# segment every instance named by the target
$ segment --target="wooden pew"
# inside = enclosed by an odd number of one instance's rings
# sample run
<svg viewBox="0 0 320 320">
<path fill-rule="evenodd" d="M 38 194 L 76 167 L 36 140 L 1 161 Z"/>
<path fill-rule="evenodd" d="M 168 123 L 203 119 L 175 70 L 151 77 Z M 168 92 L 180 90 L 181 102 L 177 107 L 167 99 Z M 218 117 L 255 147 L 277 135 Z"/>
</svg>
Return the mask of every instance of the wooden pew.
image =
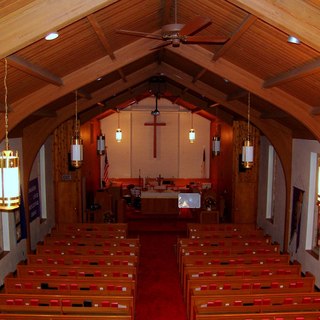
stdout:
<svg viewBox="0 0 320 320">
<path fill-rule="evenodd" d="M 43 245 L 47 245 L 70 246 L 91 246 L 114 247 L 118 247 L 122 248 L 129 247 L 140 247 L 140 243 L 139 239 L 127 239 L 129 238 L 121 239 L 111 239 L 95 238 L 77 237 L 73 238 L 71 237 L 57 236 L 52 237 L 46 237 L 43 242 Z M 41 243 L 38 245 L 42 245 Z"/>
<path fill-rule="evenodd" d="M 245 278 L 234 277 L 230 277 L 227 279 L 220 279 L 196 281 L 188 281 L 185 299 L 187 306 L 187 315 L 194 304 L 193 300 L 197 297 L 203 296 L 236 294 L 240 296 L 244 294 L 284 293 L 297 292 L 314 292 L 315 284 L 315 280 L 314 276 L 308 273 L 304 278 L 298 275 L 289 277 L 277 276 L 279 277 L 274 276 Z"/>
<path fill-rule="evenodd" d="M 111 256 L 139 256 L 139 247 L 107 247 L 90 245 L 86 246 L 70 245 L 71 246 L 49 245 L 37 245 L 36 254 L 46 254 L 51 255 L 55 254 L 66 255 L 102 255 L 106 256 L 110 255 Z"/>
<path fill-rule="evenodd" d="M 245 233 L 245 232 L 255 230 L 259 230 L 256 225 L 252 224 L 247 224 L 227 223 L 218 223 L 220 224 L 212 223 L 208 224 L 196 223 L 187 223 L 187 231 L 196 231 L 200 230 L 205 231 L 215 231 L 232 232 L 237 231 Z"/>
<path fill-rule="evenodd" d="M 178 262 L 180 257 L 184 249 L 189 250 L 200 250 L 204 247 L 210 247 L 217 250 L 217 253 L 229 254 L 228 251 L 230 247 L 236 247 L 238 248 L 242 246 L 241 250 L 237 251 L 252 252 L 258 250 L 260 246 L 265 247 L 267 244 L 272 245 L 271 239 L 268 235 L 262 239 L 234 239 L 230 238 L 217 240 L 215 239 L 200 239 L 178 238 L 176 249 L 177 255 L 177 260 Z M 280 252 L 280 247 L 277 243 L 277 252 Z"/>
<path fill-rule="evenodd" d="M 135 289 L 136 285 L 135 280 L 129 279 L 125 280 L 113 278 L 109 280 L 92 278 L 88 279 L 71 279 L 64 277 L 59 278 L 43 277 L 19 277 L 19 278 L 7 276 L 4 282 L 4 287 L 5 293 L 20 294 L 18 293 L 29 294 L 35 294 L 42 295 L 47 294 L 84 295 L 84 293 L 89 295 L 108 296 L 116 295 L 119 296 L 130 296 L 135 297 Z"/>
<path fill-rule="evenodd" d="M 245 232 L 237 231 L 225 232 L 227 231 L 215 231 L 193 230 L 189 230 L 189 239 L 240 239 L 244 238 L 245 239 L 263 239 L 265 236 L 263 232 L 263 230 L 253 230 Z"/>
<path fill-rule="evenodd" d="M 190 320 L 198 320 L 203 319 L 202 316 L 225 314 L 253 313 L 282 312 L 320 311 L 320 292 L 306 293 L 302 292 L 300 293 L 265 294 L 235 295 L 220 295 L 201 297 L 195 297 L 192 311 L 190 314 Z M 216 319 L 214 316 L 212 319 Z"/>
<path fill-rule="evenodd" d="M 105 223 L 73 223 L 71 224 L 65 223 L 63 224 L 57 225 L 56 227 L 52 229 L 52 232 L 58 232 L 56 233 L 64 232 L 83 233 L 94 232 L 98 232 L 105 231 L 103 232 L 124 230 L 127 232 L 128 228 L 128 224 L 126 223 L 113 223 L 109 224 Z"/>
<path fill-rule="evenodd" d="M 115 230 L 113 231 L 103 231 L 81 232 L 76 232 L 68 231 L 70 232 L 64 231 L 58 231 L 52 232 L 45 237 L 49 238 L 59 238 L 59 237 L 71 239 L 122 239 L 126 239 L 127 237 L 127 231 L 125 230 Z"/>
<path fill-rule="evenodd" d="M 28 254 L 27 259 L 27 264 L 42 265 L 48 264 L 49 265 L 89 265 L 112 266 L 138 266 L 138 256 L 122 256 L 118 255 L 114 256 L 108 255 L 110 256 L 80 255 L 65 255 L 57 254 L 53 255 L 43 254 L 45 255 L 37 254 Z"/>
<path fill-rule="evenodd" d="M 320 311 L 296 311 L 292 312 L 278 312 L 276 313 L 272 312 L 253 314 L 244 313 L 234 314 L 225 314 L 203 315 L 198 315 L 196 318 L 199 320 L 320 320 Z"/>
<path fill-rule="evenodd" d="M 35 314 L 45 314 L 50 315 L 47 319 L 51 319 L 51 315 L 57 315 L 61 314 L 70 315 L 77 315 L 96 316 L 96 315 L 123 316 L 129 317 L 129 319 L 133 319 L 134 307 L 133 297 L 125 296 L 110 296 L 106 297 L 85 295 L 80 296 L 62 295 L 43 295 L 21 294 L 0 294 L 0 320 L 3 313 L 14 314 L 17 316 L 24 313 Z"/>
<path fill-rule="evenodd" d="M 88 320 L 88 315 L 52 315 L 48 316 L 47 314 L 38 315 L 40 314 L 0 314 L 0 320 Z M 130 320 L 134 319 L 130 316 L 126 315 L 91 315 L 90 313 L 90 319 L 93 320 Z"/>
<path fill-rule="evenodd" d="M 188 281 L 192 280 L 203 279 L 208 280 L 223 277 L 237 276 L 242 277 L 255 277 L 268 276 L 272 277 L 276 275 L 280 275 L 284 277 L 292 275 L 301 275 L 301 264 L 296 263 L 292 265 L 283 264 L 255 265 L 239 265 L 235 266 L 231 265 L 227 266 L 213 266 L 205 268 L 191 267 L 184 270 L 183 280 L 182 287 L 184 293 L 187 288 Z"/>
<path fill-rule="evenodd" d="M 183 257 L 181 270 L 181 281 L 184 286 L 187 272 L 193 272 L 194 277 L 202 272 L 210 272 L 210 269 L 215 270 L 219 265 L 222 270 L 228 266 L 231 266 L 231 268 L 235 268 L 242 265 L 247 268 L 251 268 L 253 266 L 258 265 L 262 266 L 263 265 L 267 268 L 271 265 L 285 266 L 289 265 L 289 255 L 262 255 L 258 257 L 254 255 L 231 256 L 221 257 L 217 256 L 214 258 L 211 256 L 187 256 Z"/>
<path fill-rule="evenodd" d="M 104 279 L 108 278 L 129 279 L 137 280 L 137 268 L 133 266 L 106 266 L 74 265 L 68 265 L 70 266 L 62 265 L 40 265 L 29 265 L 19 264 L 17 267 L 17 277 L 25 277 L 29 276 L 36 277 L 60 277 L 77 278 L 92 277 L 96 277 Z"/>
<path fill-rule="evenodd" d="M 189 266 L 200 266 L 213 265 L 246 264 L 250 264 L 281 263 L 289 263 L 290 259 L 289 255 L 287 254 L 280 255 L 279 253 L 275 253 L 267 251 L 259 251 L 259 252 L 255 250 L 251 252 L 246 251 L 246 253 L 240 251 L 238 252 L 231 252 L 225 249 L 219 250 L 216 249 L 210 250 L 203 249 L 205 250 L 195 250 L 185 251 L 180 255 L 178 263 L 179 271 L 182 274 L 184 267 Z"/>
</svg>

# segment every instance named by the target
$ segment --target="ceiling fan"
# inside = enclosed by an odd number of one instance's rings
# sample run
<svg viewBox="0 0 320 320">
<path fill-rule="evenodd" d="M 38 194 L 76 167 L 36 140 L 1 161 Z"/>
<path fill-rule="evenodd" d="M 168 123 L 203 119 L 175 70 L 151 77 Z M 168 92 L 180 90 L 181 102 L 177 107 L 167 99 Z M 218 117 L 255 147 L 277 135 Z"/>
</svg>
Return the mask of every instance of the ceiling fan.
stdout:
<svg viewBox="0 0 320 320">
<path fill-rule="evenodd" d="M 140 32 L 139 31 L 121 30 L 115 31 L 118 33 L 135 36 L 161 40 L 165 41 L 152 49 L 155 49 L 166 46 L 172 44 L 173 47 L 179 47 L 181 43 L 188 44 L 224 44 L 230 38 L 221 36 L 209 36 L 193 35 L 206 27 L 212 23 L 211 19 L 207 17 L 197 16 L 190 21 L 186 24 L 181 24 L 177 23 L 177 19 L 176 8 L 175 9 L 175 23 L 162 26 L 160 34 Z"/>
</svg>

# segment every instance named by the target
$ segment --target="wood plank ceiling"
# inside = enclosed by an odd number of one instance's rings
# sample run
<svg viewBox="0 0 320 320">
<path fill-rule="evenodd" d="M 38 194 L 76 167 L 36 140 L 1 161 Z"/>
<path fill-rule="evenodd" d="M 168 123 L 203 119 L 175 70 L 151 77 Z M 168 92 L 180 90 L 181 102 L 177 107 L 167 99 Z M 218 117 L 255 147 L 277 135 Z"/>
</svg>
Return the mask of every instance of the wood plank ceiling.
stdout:
<svg viewBox="0 0 320 320">
<path fill-rule="evenodd" d="M 117 108 L 124 108 L 133 101 L 138 101 L 148 94 L 150 87 L 150 78 L 161 75 L 166 81 L 165 95 L 169 99 L 205 116 L 214 119 L 216 115 L 230 123 L 235 119 L 247 118 L 247 93 L 251 91 L 252 122 L 259 128 L 260 121 L 271 121 L 297 138 L 320 139 L 320 127 L 318 120 L 320 109 L 320 31 L 320 6 L 317 1 L 307 0 L 276 1 L 272 0 L 143 0 L 58 0 L 53 2 L 49 0 L 0 0 L 0 43 L 0 56 L 8 61 L 7 87 L 10 108 L 9 121 L 12 136 L 23 135 L 23 130 L 38 122 L 44 122 L 55 117 L 55 126 L 73 116 L 74 104 L 74 91 L 78 89 L 80 118 L 82 122 Z M 228 37 L 228 41 L 223 44 L 181 44 L 177 48 L 170 45 L 158 47 L 162 40 L 119 34 L 117 30 L 122 29 L 159 34 L 162 25 L 175 22 L 187 24 L 197 16 L 208 17 L 213 22 L 195 35 Z M 55 30 L 59 32 L 59 38 L 52 41 L 43 40 L 44 35 Z M 295 35 L 301 40 L 300 44 L 287 43 L 288 35 Z M 3 63 L 0 67 L 0 79 L 4 78 Z M 4 86 L 0 86 L 0 97 L 4 97 Z M 4 136 L 4 128 L 0 128 L 0 135 Z M 3 101 L 0 106 L 3 113 Z"/>
</svg>

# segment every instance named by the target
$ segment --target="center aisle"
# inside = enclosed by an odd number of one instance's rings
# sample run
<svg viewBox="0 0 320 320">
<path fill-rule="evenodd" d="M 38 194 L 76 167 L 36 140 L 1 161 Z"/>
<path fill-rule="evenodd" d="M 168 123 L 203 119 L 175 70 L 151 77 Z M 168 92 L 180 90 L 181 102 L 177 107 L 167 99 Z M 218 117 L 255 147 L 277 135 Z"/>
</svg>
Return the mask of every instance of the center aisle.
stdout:
<svg viewBox="0 0 320 320">
<path fill-rule="evenodd" d="M 167 319 L 183 320 L 187 319 L 185 307 L 179 282 L 179 276 L 175 250 L 175 246 L 177 239 L 177 235 L 172 232 L 162 231 L 144 232 L 139 232 L 141 248 L 140 253 L 140 262 L 138 276 L 137 300 L 136 301 L 136 313 L 135 320 L 169 320 Z"/>
</svg>

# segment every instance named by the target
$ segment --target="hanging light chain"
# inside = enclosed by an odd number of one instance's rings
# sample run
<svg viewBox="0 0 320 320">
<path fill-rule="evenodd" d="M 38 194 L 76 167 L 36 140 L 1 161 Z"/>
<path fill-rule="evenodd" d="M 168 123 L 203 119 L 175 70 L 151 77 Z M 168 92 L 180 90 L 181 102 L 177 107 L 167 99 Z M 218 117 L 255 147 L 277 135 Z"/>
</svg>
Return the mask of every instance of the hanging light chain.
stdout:
<svg viewBox="0 0 320 320">
<path fill-rule="evenodd" d="M 78 90 L 75 90 L 75 132 L 77 136 L 78 134 Z"/>
<path fill-rule="evenodd" d="M 7 66 L 7 60 L 6 58 L 4 59 L 5 63 L 4 81 L 5 95 L 5 132 L 5 149 L 8 150 L 9 150 L 8 132 L 8 96 L 7 79 L 7 71 L 8 67 Z"/>
<path fill-rule="evenodd" d="M 251 101 L 250 92 L 248 92 L 248 125 L 247 129 L 248 141 L 250 138 L 250 107 Z"/>
</svg>

